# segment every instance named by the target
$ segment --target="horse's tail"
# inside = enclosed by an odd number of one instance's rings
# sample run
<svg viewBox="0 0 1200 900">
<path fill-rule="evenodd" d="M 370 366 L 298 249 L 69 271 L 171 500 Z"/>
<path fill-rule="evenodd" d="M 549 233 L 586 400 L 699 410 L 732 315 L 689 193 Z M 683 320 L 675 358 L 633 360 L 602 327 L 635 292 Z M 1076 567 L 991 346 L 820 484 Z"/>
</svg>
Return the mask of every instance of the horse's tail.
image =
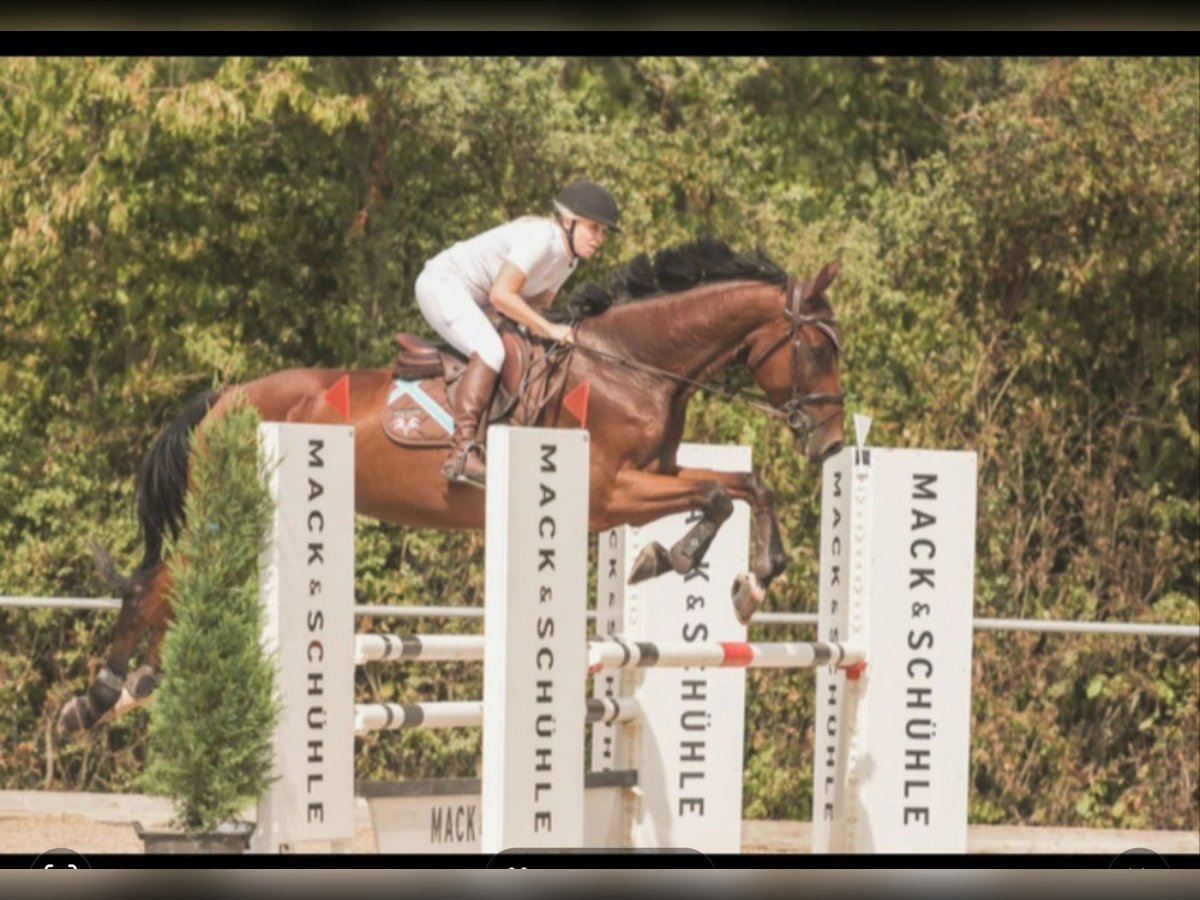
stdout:
<svg viewBox="0 0 1200 900">
<path fill-rule="evenodd" d="M 137 480 L 137 511 L 145 546 L 139 573 L 153 569 L 161 563 L 164 537 L 169 530 L 172 539 L 177 539 L 184 522 L 184 503 L 188 480 L 189 438 L 191 433 L 205 417 L 220 395 L 217 391 L 207 390 L 191 400 L 184 412 L 157 437 L 142 465 Z"/>
</svg>

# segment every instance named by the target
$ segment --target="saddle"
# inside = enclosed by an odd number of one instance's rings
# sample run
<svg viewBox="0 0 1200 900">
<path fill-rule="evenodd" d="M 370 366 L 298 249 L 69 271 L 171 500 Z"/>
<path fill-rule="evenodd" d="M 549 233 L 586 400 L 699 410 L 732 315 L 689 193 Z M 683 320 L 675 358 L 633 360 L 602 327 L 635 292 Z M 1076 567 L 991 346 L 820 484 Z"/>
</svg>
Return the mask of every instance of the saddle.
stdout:
<svg viewBox="0 0 1200 900">
<path fill-rule="evenodd" d="M 417 448 L 445 448 L 450 446 L 454 427 L 452 414 L 459 384 L 469 360 L 449 345 L 436 345 L 413 334 L 399 333 L 394 336 L 399 349 L 393 367 L 393 385 L 388 397 L 386 414 L 382 417 L 383 429 L 388 438 L 402 446 Z M 540 345 L 535 346 L 525 330 L 506 321 L 500 324 L 499 332 L 505 348 L 505 358 L 497 388 L 487 415 L 487 423 L 512 419 L 513 424 L 523 424 L 531 408 L 540 410 L 539 402 L 521 404 L 520 387 L 526 371 L 545 354 Z M 539 394 L 548 397 L 548 383 Z"/>
</svg>

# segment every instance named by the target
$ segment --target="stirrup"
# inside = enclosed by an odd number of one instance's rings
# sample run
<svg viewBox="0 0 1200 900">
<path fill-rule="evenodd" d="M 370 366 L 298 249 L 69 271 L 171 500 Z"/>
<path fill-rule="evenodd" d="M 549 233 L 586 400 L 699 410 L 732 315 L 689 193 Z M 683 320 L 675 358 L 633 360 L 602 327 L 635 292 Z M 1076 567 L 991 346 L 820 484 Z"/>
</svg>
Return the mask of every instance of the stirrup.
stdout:
<svg viewBox="0 0 1200 900">
<path fill-rule="evenodd" d="M 478 452 L 482 461 L 486 462 L 486 450 L 483 444 L 471 441 L 457 457 L 451 456 L 443 467 L 443 474 L 450 482 L 465 484 L 481 488 L 485 487 L 485 476 L 478 478 L 468 475 L 465 470 L 470 454 L 474 451 Z"/>
</svg>

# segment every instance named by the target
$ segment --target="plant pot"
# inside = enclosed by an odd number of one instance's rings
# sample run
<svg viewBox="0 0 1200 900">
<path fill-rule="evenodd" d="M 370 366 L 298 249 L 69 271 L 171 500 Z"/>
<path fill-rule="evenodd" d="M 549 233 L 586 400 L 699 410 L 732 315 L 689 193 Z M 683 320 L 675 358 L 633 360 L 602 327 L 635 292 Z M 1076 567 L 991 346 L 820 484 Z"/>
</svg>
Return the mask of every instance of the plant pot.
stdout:
<svg viewBox="0 0 1200 900">
<path fill-rule="evenodd" d="M 144 845 L 144 852 L 148 854 L 211 854 L 244 853 L 249 849 L 250 838 L 255 828 L 255 823 L 242 822 L 228 823 L 219 826 L 216 832 L 204 833 L 195 833 L 175 831 L 146 831 L 139 822 L 134 822 L 134 828 Z"/>
</svg>

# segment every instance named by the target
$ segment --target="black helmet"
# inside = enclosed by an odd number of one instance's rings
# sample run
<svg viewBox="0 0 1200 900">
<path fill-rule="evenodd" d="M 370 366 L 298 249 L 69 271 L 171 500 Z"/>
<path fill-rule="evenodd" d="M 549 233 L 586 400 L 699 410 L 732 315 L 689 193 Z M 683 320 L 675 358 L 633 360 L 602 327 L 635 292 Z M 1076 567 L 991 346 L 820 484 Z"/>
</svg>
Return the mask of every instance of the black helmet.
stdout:
<svg viewBox="0 0 1200 900">
<path fill-rule="evenodd" d="M 619 211 L 616 202 L 609 191 L 597 184 L 586 180 L 578 180 L 567 187 L 556 197 L 556 203 L 562 212 L 604 224 L 617 233 L 623 233 L 618 225 Z"/>
</svg>

